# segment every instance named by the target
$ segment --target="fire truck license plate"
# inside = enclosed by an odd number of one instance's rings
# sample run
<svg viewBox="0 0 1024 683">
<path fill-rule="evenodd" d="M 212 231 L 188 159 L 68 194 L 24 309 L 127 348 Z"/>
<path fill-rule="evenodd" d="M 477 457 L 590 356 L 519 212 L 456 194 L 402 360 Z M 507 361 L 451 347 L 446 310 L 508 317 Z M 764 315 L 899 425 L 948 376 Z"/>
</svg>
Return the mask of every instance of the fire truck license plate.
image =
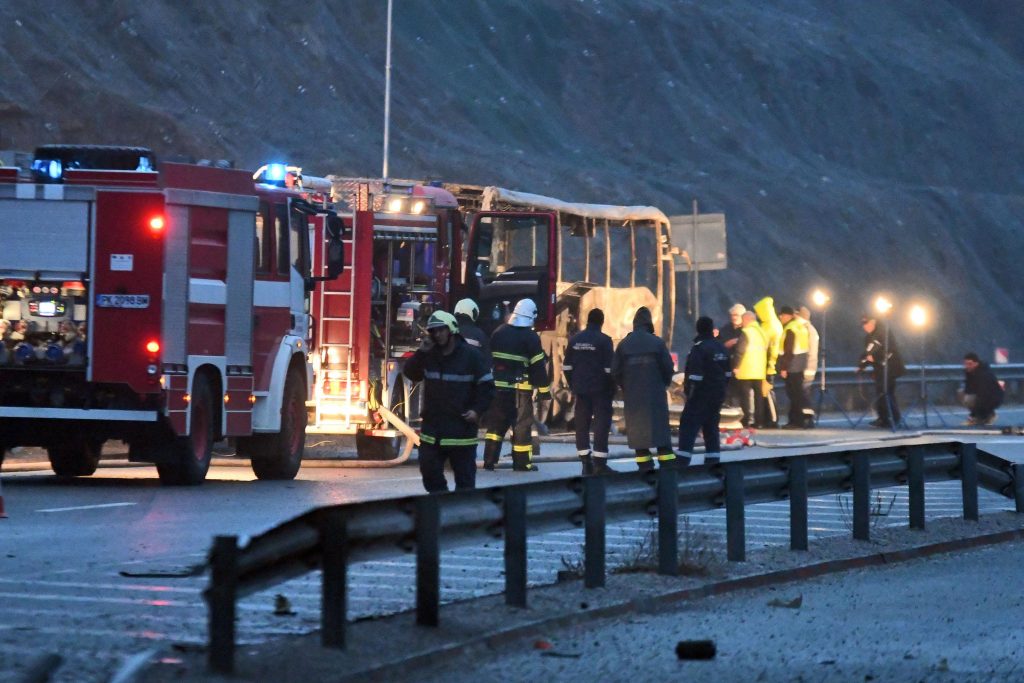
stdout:
<svg viewBox="0 0 1024 683">
<path fill-rule="evenodd" d="M 100 307 L 113 308 L 144 309 L 149 307 L 150 297 L 148 295 L 118 294 L 97 294 L 96 305 Z"/>
</svg>

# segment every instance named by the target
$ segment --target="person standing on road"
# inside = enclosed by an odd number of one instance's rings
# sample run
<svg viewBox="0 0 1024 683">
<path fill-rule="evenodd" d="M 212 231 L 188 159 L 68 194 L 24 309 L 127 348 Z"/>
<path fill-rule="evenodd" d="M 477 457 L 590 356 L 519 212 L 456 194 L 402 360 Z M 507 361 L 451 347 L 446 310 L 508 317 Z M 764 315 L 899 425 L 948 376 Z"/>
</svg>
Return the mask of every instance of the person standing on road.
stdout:
<svg viewBox="0 0 1024 683">
<path fill-rule="evenodd" d="M 857 371 L 862 372 L 870 366 L 876 393 L 875 404 L 877 419 L 871 422 L 871 426 L 882 428 L 890 428 L 901 423 L 901 413 L 896 401 L 895 390 L 897 379 L 905 373 L 905 366 L 898 350 L 894 336 L 886 330 L 884 323 L 870 316 L 863 316 L 862 327 L 865 333 L 864 348 L 859 361 Z"/>
<path fill-rule="evenodd" d="M 484 469 L 493 470 L 498 462 L 503 439 L 509 427 L 513 425 L 512 446 L 513 471 L 537 471 L 537 467 L 532 461 L 533 449 L 531 436 L 534 419 L 534 390 L 538 391 L 538 401 L 550 400 L 550 381 L 547 365 L 547 358 L 541 346 L 540 338 L 532 328 L 537 314 L 536 304 L 531 299 L 522 299 L 516 305 L 508 322 L 495 330 L 490 341 L 496 396 L 491 410 L 486 419 Z"/>
<path fill-rule="evenodd" d="M 428 338 L 404 365 L 403 374 L 413 382 L 423 382 L 423 406 L 419 453 L 419 465 L 425 490 L 430 493 L 448 491 L 443 462 L 449 460 L 454 476 L 456 490 L 475 488 L 476 466 L 477 426 L 480 418 L 488 408 L 494 393 L 493 376 L 482 355 L 462 339 L 454 315 L 438 310 L 427 321 Z"/>
<path fill-rule="evenodd" d="M 803 374 L 805 395 L 809 397 L 804 411 L 805 415 L 804 426 L 810 428 L 816 426 L 817 416 L 815 410 L 810 404 L 811 389 L 817 372 L 820 348 L 820 335 L 810 319 L 811 315 L 810 309 L 806 306 L 802 306 L 797 310 L 797 315 L 808 331 L 808 347 L 807 366 Z"/>
<path fill-rule="evenodd" d="M 778 360 L 778 374 L 783 380 L 789 403 L 788 422 L 783 428 L 788 429 L 804 429 L 804 412 L 807 402 L 807 397 L 804 388 L 804 373 L 806 369 L 809 349 L 809 337 L 807 329 L 803 322 L 795 316 L 794 310 L 788 306 L 783 306 L 780 310 L 779 320 L 783 325 L 783 333 L 782 352 Z"/>
<path fill-rule="evenodd" d="M 586 328 L 571 337 L 568 342 L 562 367 L 575 398 L 575 417 L 576 447 L 582 466 L 582 475 L 603 474 L 611 471 L 607 464 L 609 435 L 611 423 L 614 386 L 610 375 L 613 356 L 613 345 L 611 337 L 600 331 L 605 320 L 602 309 L 595 308 L 588 313 Z M 593 427 L 593 451 L 591 450 L 590 435 L 591 424 Z"/>
<path fill-rule="evenodd" d="M 469 298 L 465 298 L 456 303 L 454 310 L 455 317 L 458 324 L 460 336 L 471 346 L 479 350 L 490 367 L 492 363 L 488 335 L 476 324 L 479 314 L 479 309 L 475 301 Z"/>
<path fill-rule="evenodd" d="M 754 309 L 760 321 L 761 327 L 767 340 L 767 355 L 766 378 L 762 385 L 760 396 L 761 407 L 758 426 L 762 428 L 778 428 L 778 416 L 774 390 L 774 380 L 777 373 L 777 359 L 780 351 L 782 336 L 782 325 L 776 314 L 773 297 L 768 296 L 754 304 Z"/>
<path fill-rule="evenodd" d="M 641 306 L 633 318 L 633 329 L 616 348 L 610 373 L 624 392 L 624 409 L 628 446 L 636 452 L 636 463 L 641 471 L 652 470 L 654 465 L 650 449 L 657 448 L 657 457 L 662 466 L 673 465 L 676 457 L 671 445 L 667 393 L 674 370 L 672 359 L 663 341 L 655 335 L 651 311 Z"/>
<path fill-rule="evenodd" d="M 697 433 L 701 431 L 704 439 L 706 456 L 709 461 L 720 460 L 720 440 L 719 429 L 720 413 L 727 386 L 732 375 L 729 354 L 725 348 L 714 336 L 713 320 L 708 317 L 700 317 L 696 324 L 697 335 L 686 359 L 684 388 L 686 401 L 679 423 L 679 449 L 692 465 L 702 464 L 704 456 L 692 454 Z"/>
<path fill-rule="evenodd" d="M 741 408 L 743 412 L 742 424 L 745 428 L 757 425 L 760 421 L 759 413 L 761 409 L 761 394 L 766 375 L 767 359 L 767 338 L 757 322 L 755 313 L 746 310 L 742 317 L 743 323 L 742 334 L 735 348 L 733 364 L 733 378 L 737 385 Z"/>
<path fill-rule="evenodd" d="M 963 363 L 965 371 L 965 381 L 963 390 L 959 392 L 962 404 L 971 411 L 965 425 L 970 426 L 994 424 L 996 417 L 995 409 L 1001 406 L 1004 398 L 1004 389 L 987 363 L 981 361 L 978 355 L 973 352 L 969 352 L 964 355 Z"/>
<path fill-rule="evenodd" d="M 730 359 L 734 367 L 738 360 L 738 346 L 743 335 L 743 315 L 747 311 L 743 304 L 738 303 L 729 308 L 730 324 L 719 332 L 718 339 L 730 354 Z M 741 407 L 741 389 L 738 381 L 734 378 L 730 381 L 726 395 L 725 405 L 736 407 Z"/>
</svg>

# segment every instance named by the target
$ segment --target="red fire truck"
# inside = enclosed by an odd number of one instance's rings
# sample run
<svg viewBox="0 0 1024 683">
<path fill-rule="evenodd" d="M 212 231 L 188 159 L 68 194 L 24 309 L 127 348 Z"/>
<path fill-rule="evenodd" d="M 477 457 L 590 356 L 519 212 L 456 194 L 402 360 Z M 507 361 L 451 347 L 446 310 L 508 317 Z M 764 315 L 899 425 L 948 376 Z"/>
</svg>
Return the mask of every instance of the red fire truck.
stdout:
<svg viewBox="0 0 1024 683">
<path fill-rule="evenodd" d="M 319 282 L 311 273 L 310 226 L 323 238 L 316 246 L 322 266 L 320 278 L 336 277 L 343 269 L 342 220 L 311 192 L 269 169 L 256 185 L 249 171 L 155 161 L 148 148 L 54 145 L 37 148 L 30 179 L 12 168 L 0 168 L 0 333 L 0 450 L 24 444 L 46 448 L 55 473 L 67 477 L 93 474 L 104 442 L 112 438 L 128 442 L 130 460 L 156 463 L 162 483 L 197 484 L 206 477 L 214 440 L 232 436 L 260 479 L 293 478 L 300 466 L 307 420 L 306 403 L 313 376 L 308 361 L 308 298 Z"/>
</svg>

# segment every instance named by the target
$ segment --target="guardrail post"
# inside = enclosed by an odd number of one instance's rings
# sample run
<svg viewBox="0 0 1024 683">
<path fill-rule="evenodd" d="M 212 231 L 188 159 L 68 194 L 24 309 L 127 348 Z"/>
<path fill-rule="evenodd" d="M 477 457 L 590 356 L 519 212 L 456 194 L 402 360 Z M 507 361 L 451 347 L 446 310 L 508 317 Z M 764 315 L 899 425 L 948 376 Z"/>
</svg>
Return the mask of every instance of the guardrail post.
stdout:
<svg viewBox="0 0 1024 683">
<path fill-rule="evenodd" d="M 976 444 L 969 444 L 965 443 L 960 445 L 962 494 L 963 502 L 963 516 L 965 520 L 977 521 L 979 517 L 978 504 L 978 486 L 977 453 Z"/>
<path fill-rule="evenodd" d="M 320 544 L 322 561 L 321 612 L 321 643 L 323 647 L 343 649 L 346 643 L 347 595 L 347 524 L 344 515 L 339 511 L 331 511 L 326 514 L 320 533 Z"/>
<path fill-rule="evenodd" d="M 596 476 L 583 478 L 585 541 L 585 557 L 584 580 L 586 588 L 596 588 L 605 586 L 606 563 L 606 519 L 605 510 L 606 492 L 605 477 Z"/>
<path fill-rule="evenodd" d="M 526 489 L 521 486 L 511 486 L 504 490 L 504 501 L 503 505 L 504 523 L 505 601 L 508 606 L 527 607 L 527 550 Z"/>
<path fill-rule="evenodd" d="M 859 540 L 870 540 L 870 457 L 867 453 L 860 452 L 853 454 L 853 538 Z"/>
<path fill-rule="evenodd" d="M 208 666 L 214 672 L 224 674 L 232 674 L 234 666 L 236 608 L 238 578 L 237 564 L 239 552 L 237 536 L 216 536 L 211 555 L 211 584 L 206 594 L 209 613 L 209 637 Z"/>
<path fill-rule="evenodd" d="M 677 576 L 679 572 L 678 547 L 678 470 L 674 467 L 660 467 L 657 473 L 658 544 L 659 575 Z"/>
<path fill-rule="evenodd" d="M 925 488 L 924 465 L 924 454 L 920 448 L 912 447 L 907 456 L 909 505 L 909 528 L 914 529 L 925 529 Z"/>
<path fill-rule="evenodd" d="M 1013 479 L 1015 506 L 1016 513 L 1024 513 L 1024 465 L 1020 464 L 1014 464 L 1010 467 Z"/>
<path fill-rule="evenodd" d="M 808 550 L 808 485 L 807 460 L 806 456 L 795 456 L 788 459 L 789 469 L 789 479 L 788 483 L 790 510 L 790 530 L 791 550 Z"/>
<path fill-rule="evenodd" d="M 426 626 L 437 626 L 439 622 L 440 580 L 440 544 L 439 540 L 440 522 L 440 512 L 439 497 L 435 495 L 423 495 L 415 499 L 415 534 L 417 559 L 416 566 L 416 624 Z"/>
<path fill-rule="evenodd" d="M 727 560 L 736 562 L 745 561 L 745 498 L 743 465 L 739 463 L 728 463 L 724 465 L 725 477 L 726 520 L 727 532 Z"/>
</svg>

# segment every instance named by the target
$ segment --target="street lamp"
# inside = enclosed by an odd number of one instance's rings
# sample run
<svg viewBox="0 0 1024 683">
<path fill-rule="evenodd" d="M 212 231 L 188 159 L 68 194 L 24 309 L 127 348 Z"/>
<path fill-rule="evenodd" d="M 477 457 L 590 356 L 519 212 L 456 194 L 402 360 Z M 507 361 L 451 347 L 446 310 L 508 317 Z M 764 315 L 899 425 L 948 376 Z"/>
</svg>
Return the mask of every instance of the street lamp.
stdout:
<svg viewBox="0 0 1024 683">
<path fill-rule="evenodd" d="M 856 425 L 836 398 L 828 393 L 826 381 L 827 369 L 827 309 L 831 301 L 831 296 L 821 288 L 816 288 L 811 294 L 811 301 L 815 308 L 821 311 L 821 329 L 819 337 L 819 360 L 820 376 L 818 388 L 818 399 L 816 409 L 817 419 L 820 419 L 822 405 L 826 396 L 830 399 L 832 403 L 843 415 L 851 427 Z"/>
<path fill-rule="evenodd" d="M 931 321 L 931 316 L 927 307 L 920 303 L 915 303 L 909 308 L 908 317 L 910 325 L 920 333 L 921 362 L 920 367 L 920 384 L 919 399 L 921 403 L 924 423 L 924 427 L 929 427 L 928 420 L 929 403 L 926 376 L 926 328 Z M 942 424 L 946 426 L 945 420 L 937 409 L 932 408 Z"/>
<path fill-rule="evenodd" d="M 882 389 L 883 393 L 882 398 L 885 403 L 887 417 L 892 430 L 895 431 L 897 427 L 894 411 L 894 386 L 890 392 L 889 381 L 890 337 L 889 323 L 884 322 L 884 346 L 882 353 L 883 385 Z M 874 298 L 874 308 L 879 318 L 884 318 L 892 311 L 894 304 L 886 295 L 880 294 Z"/>
</svg>

